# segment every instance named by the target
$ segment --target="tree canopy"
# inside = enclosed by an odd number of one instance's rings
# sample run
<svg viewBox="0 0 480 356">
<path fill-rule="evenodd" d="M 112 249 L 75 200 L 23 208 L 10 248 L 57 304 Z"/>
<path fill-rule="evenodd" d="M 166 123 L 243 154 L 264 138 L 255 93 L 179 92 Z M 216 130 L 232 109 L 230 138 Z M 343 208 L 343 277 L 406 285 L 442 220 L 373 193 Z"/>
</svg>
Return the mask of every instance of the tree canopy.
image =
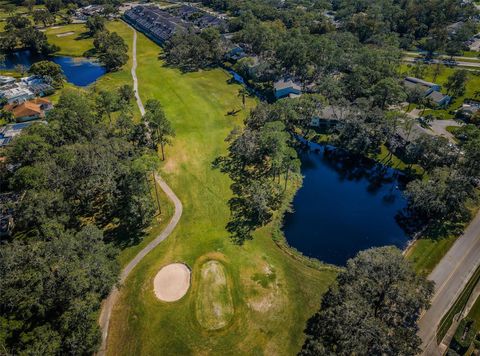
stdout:
<svg viewBox="0 0 480 356">
<path fill-rule="evenodd" d="M 321 309 L 309 320 L 305 331 L 307 338 L 300 353 L 302 355 L 414 355 L 418 353 L 421 341 L 417 334 L 418 328 L 416 324 L 422 310 L 428 307 L 430 298 L 433 293 L 433 283 L 416 274 L 409 262 L 402 256 L 401 251 L 393 247 L 382 247 L 359 252 L 357 256 L 347 262 L 346 269 L 337 276 L 337 285 L 331 287 L 322 299 Z"/>
</svg>

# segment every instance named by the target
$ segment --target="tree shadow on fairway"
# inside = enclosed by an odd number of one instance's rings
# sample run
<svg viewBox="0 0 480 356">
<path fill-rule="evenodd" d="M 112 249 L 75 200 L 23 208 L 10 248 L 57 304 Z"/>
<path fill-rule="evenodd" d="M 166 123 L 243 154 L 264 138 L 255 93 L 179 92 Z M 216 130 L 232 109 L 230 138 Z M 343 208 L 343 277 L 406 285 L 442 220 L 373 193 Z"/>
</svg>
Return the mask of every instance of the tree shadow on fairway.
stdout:
<svg viewBox="0 0 480 356">
<path fill-rule="evenodd" d="M 112 243 L 112 245 L 121 250 L 123 250 L 129 247 L 137 245 L 148 235 L 144 230 L 136 229 L 128 229 L 122 226 L 118 226 L 106 232 L 105 238 L 106 242 Z"/>
</svg>

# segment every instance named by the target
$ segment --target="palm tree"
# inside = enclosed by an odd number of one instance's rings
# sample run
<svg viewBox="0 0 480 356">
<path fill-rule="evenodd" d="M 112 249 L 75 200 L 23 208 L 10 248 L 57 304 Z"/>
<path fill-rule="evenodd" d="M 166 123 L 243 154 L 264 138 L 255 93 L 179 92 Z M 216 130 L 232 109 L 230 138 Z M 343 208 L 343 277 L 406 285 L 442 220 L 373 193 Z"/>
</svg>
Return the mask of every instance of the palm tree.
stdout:
<svg viewBox="0 0 480 356">
<path fill-rule="evenodd" d="M 242 87 L 238 92 L 238 96 L 242 98 L 242 104 L 244 110 L 246 106 L 246 98 L 249 94 L 249 90 L 244 87 Z"/>
</svg>

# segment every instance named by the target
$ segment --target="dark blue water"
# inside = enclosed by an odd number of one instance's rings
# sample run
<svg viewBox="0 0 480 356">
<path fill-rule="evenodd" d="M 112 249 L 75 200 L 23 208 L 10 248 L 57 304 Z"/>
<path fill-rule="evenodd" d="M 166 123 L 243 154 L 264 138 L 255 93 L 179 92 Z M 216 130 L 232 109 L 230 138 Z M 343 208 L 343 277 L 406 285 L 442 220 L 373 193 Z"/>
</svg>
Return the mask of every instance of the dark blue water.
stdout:
<svg viewBox="0 0 480 356">
<path fill-rule="evenodd" d="M 388 169 L 385 175 L 379 173 L 381 167 L 370 162 L 347 161 L 327 155 L 321 151 L 317 153 L 310 151 L 300 155 L 302 162 L 303 186 L 297 193 L 293 202 L 294 213 L 286 213 L 284 224 L 284 233 L 289 244 L 307 256 L 316 258 L 325 262 L 338 265 L 345 265 L 347 260 L 355 256 L 359 251 L 376 246 L 394 245 L 403 248 L 406 244 L 408 237 L 396 222 L 395 215 L 406 206 L 406 200 L 399 188 L 399 183 L 395 176 L 395 170 Z"/>
<path fill-rule="evenodd" d="M 78 86 L 86 86 L 96 81 L 100 77 L 106 73 L 105 68 L 97 62 L 91 60 L 62 56 L 53 56 L 46 58 L 60 65 L 66 77 L 67 81 Z M 35 54 L 28 50 L 24 50 L 8 54 L 6 57 L 4 65 L 0 67 L 0 69 L 14 69 L 15 66 L 19 64 L 29 67 L 35 62 L 46 59 Z"/>
</svg>

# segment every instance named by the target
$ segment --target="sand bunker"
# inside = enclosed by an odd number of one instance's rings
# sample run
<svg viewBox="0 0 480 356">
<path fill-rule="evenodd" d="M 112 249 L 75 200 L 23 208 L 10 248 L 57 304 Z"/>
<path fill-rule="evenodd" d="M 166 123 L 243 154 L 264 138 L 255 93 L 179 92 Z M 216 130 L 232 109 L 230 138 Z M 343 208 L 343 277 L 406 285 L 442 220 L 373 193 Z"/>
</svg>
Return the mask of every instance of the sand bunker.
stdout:
<svg viewBox="0 0 480 356">
<path fill-rule="evenodd" d="M 182 298 L 188 291 L 190 284 L 190 277 L 191 271 L 185 264 L 179 263 L 174 263 L 165 266 L 158 272 L 154 279 L 154 291 L 157 298 L 163 301 L 170 302 L 176 301 Z"/>
<path fill-rule="evenodd" d="M 56 37 L 64 37 L 69 36 L 74 34 L 76 32 L 71 31 L 69 32 L 61 33 L 56 35 Z"/>
</svg>

